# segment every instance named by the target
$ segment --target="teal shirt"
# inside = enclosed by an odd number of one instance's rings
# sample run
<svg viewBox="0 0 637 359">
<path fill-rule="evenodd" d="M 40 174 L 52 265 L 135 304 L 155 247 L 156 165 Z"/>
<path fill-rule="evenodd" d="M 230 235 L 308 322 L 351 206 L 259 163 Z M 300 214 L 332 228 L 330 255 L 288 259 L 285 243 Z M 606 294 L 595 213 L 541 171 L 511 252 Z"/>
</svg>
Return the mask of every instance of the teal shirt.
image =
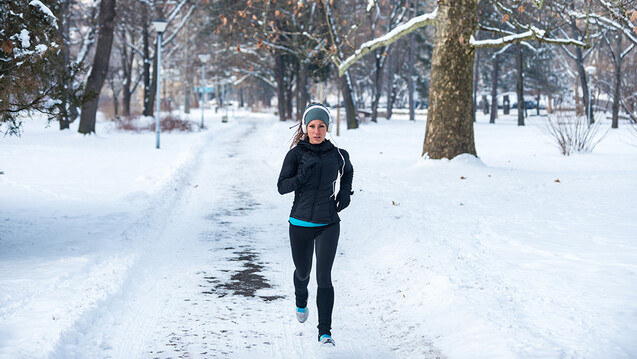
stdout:
<svg viewBox="0 0 637 359">
<path fill-rule="evenodd" d="M 324 224 L 320 224 L 304 221 L 291 217 L 290 216 L 289 221 L 292 225 L 304 227 L 317 227 L 324 226 L 328 225 L 328 223 Z"/>
</svg>

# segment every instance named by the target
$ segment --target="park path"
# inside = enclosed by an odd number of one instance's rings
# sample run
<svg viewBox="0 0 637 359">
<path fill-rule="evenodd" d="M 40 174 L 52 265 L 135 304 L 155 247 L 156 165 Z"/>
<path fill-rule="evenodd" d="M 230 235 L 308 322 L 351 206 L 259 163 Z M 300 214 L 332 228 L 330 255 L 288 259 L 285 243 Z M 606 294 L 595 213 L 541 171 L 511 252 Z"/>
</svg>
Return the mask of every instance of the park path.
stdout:
<svg viewBox="0 0 637 359">
<path fill-rule="evenodd" d="M 294 319 L 291 277 L 293 267 L 289 251 L 286 216 L 291 204 L 291 196 L 280 196 L 276 191 L 276 179 L 286 147 L 259 118 L 237 118 L 239 123 L 223 135 L 211 135 L 189 177 L 178 190 L 182 193 L 168 212 L 156 211 L 164 217 L 154 220 L 163 224 L 161 233 L 140 249 L 139 259 L 120 293 L 106 303 L 93 318 L 65 336 L 57 351 L 59 357 L 164 358 L 325 358 L 391 358 L 399 356 L 386 347 L 380 336 L 383 328 L 361 323 L 375 323 L 368 318 L 374 313 L 354 311 L 362 295 L 351 295 L 346 287 L 339 291 L 334 316 L 335 336 L 338 345 L 334 348 L 321 348 L 316 341 L 316 308 L 307 323 L 301 324 Z M 354 276 L 341 276 L 339 286 L 348 287 L 348 280 L 357 281 Z"/>
</svg>

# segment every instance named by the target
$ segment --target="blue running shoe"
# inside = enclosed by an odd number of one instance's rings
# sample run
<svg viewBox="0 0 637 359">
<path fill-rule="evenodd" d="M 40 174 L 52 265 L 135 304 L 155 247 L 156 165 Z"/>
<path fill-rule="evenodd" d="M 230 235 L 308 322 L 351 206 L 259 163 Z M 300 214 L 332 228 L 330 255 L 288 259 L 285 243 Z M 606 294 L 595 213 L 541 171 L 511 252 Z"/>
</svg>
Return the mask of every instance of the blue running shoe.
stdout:
<svg viewBox="0 0 637 359">
<path fill-rule="evenodd" d="M 309 315 L 309 311 L 307 307 L 303 308 L 296 307 L 296 315 L 297 319 L 300 323 L 304 323 L 307 319 Z"/>
<path fill-rule="evenodd" d="M 335 342 L 331 336 L 327 334 L 325 334 L 320 336 L 319 341 L 321 345 L 330 346 L 335 346 Z"/>
</svg>

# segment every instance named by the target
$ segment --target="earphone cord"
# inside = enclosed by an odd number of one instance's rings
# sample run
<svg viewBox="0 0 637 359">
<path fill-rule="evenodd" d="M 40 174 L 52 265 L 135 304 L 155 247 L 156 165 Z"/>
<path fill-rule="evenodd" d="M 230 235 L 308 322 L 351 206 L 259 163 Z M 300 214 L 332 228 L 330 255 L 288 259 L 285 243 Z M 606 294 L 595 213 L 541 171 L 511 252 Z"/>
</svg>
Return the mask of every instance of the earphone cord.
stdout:
<svg viewBox="0 0 637 359">
<path fill-rule="evenodd" d="M 340 178 L 344 172 L 345 162 L 344 157 L 341 152 L 340 149 L 336 143 L 336 142 L 330 132 L 329 134 L 330 138 L 334 144 L 342 160 L 342 164 L 340 173 L 339 174 L 333 183 L 333 196 L 335 200 L 337 195 L 336 191 L 336 188 L 337 182 Z"/>
</svg>

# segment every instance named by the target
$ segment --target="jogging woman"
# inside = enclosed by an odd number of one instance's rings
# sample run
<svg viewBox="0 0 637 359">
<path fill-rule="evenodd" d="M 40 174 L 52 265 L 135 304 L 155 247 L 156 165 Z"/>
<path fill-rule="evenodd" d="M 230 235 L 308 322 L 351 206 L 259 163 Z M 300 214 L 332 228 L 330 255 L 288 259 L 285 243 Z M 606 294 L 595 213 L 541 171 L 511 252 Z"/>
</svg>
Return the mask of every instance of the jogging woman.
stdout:
<svg viewBox="0 0 637 359">
<path fill-rule="evenodd" d="M 350 201 L 353 173 L 353 168 L 346 151 L 335 146 L 325 137 L 330 125 L 330 114 L 328 109 L 320 104 L 311 104 L 306 109 L 291 148 L 285 157 L 278 181 L 278 190 L 281 195 L 294 191 L 294 199 L 289 219 L 289 232 L 292 256 L 295 267 L 293 279 L 295 290 L 297 320 L 302 323 L 307 320 L 309 313 L 307 306 L 308 298 L 308 286 L 314 251 L 316 251 L 316 272 L 317 285 L 316 300 L 318 312 L 318 336 L 320 344 L 335 345 L 331 335 L 332 310 L 334 303 L 334 291 L 331 279 L 331 270 L 336 253 L 340 230 L 340 220 L 338 213 L 349 205 Z"/>
</svg>

